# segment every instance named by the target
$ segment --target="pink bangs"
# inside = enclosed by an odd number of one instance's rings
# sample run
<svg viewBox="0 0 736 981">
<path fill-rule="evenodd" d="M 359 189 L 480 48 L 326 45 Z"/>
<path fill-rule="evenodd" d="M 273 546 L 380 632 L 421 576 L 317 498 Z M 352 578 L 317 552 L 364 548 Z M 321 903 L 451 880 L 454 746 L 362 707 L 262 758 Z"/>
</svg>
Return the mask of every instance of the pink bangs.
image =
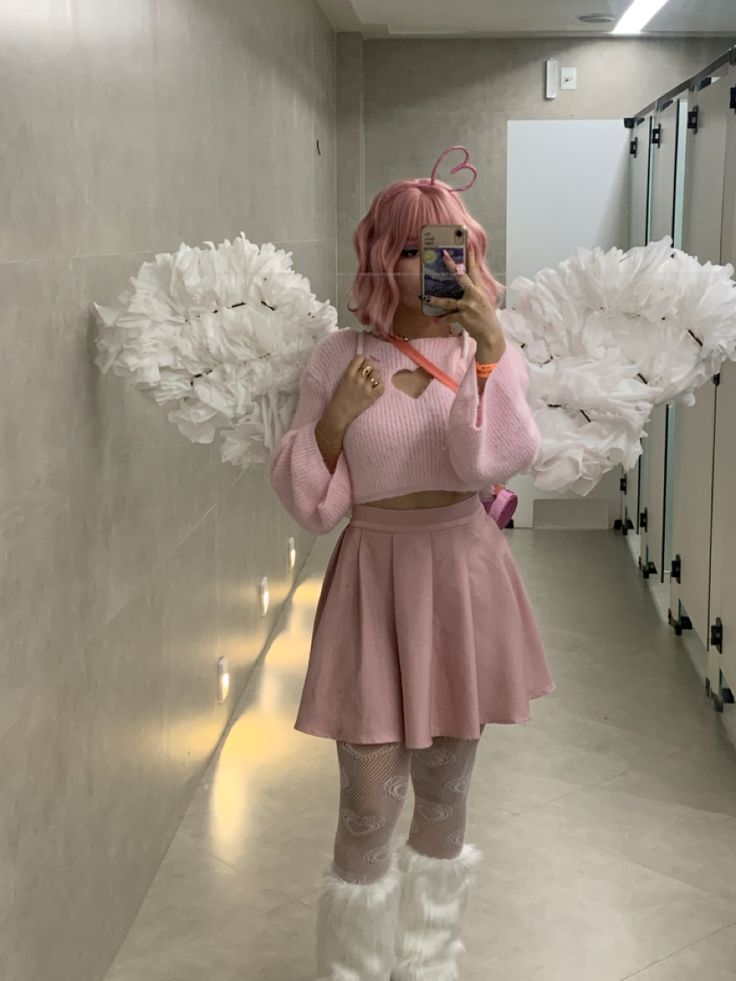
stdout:
<svg viewBox="0 0 736 981">
<path fill-rule="evenodd" d="M 371 327 L 383 335 L 388 334 L 398 305 L 399 289 L 394 273 L 396 264 L 407 242 L 419 243 L 421 229 L 424 224 L 465 224 L 468 230 L 468 242 L 474 251 L 482 280 L 495 306 L 499 304 L 504 289 L 492 275 L 485 262 L 487 239 L 484 229 L 470 214 L 457 194 L 441 181 L 430 183 L 428 179 L 396 181 L 376 196 L 368 212 L 358 225 L 353 239 L 359 265 L 351 290 L 351 301 L 348 306 L 361 324 Z"/>
</svg>

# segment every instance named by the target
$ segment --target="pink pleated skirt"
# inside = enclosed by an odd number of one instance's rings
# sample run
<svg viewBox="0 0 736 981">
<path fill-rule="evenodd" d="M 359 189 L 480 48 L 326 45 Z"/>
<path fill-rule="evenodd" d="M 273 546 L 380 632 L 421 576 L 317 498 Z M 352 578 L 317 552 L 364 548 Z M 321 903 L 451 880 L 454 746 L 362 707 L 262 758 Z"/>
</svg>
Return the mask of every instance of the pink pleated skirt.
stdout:
<svg viewBox="0 0 736 981">
<path fill-rule="evenodd" d="M 308 667 L 294 729 L 310 734 L 355 743 L 403 742 L 409 749 L 431 747 L 433 736 L 444 735 L 472 740 L 480 738 L 482 723 L 526 723 L 531 717 L 529 702 L 555 690 L 530 602 L 504 535 L 477 496 L 446 507 L 405 510 L 354 505 L 350 522 L 340 536 L 328 563 L 315 616 Z"/>
</svg>

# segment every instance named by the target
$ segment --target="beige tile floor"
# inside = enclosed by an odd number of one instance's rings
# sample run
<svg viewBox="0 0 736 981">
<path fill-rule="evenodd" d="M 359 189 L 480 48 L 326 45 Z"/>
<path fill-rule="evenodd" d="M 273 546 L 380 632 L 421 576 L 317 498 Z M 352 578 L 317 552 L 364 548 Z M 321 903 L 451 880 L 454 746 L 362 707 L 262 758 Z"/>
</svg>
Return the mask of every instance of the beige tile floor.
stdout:
<svg viewBox="0 0 736 981">
<path fill-rule="evenodd" d="M 478 844 L 484 854 L 466 918 L 462 981 L 736 981 L 736 754 L 723 720 L 711 708 L 685 646 L 661 618 L 623 536 L 615 532 L 564 532 L 518 529 L 506 533 L 539 620 L 558 691 L 533 703 L 533 721 L 521 726 L 488 726 L 479 748 L 471 792 L 467 840 Z M 313 929 L 319 873 L 330 858 L 338 797 L 335 744 L 294 731 L 293 724 L 307 660 L 309 635 L 322 574 L 336 535 L 318 539 L 301 572 L 266 657 L 262 659 L 105 981 L 310 981 L 313 977 Z M 407 835 L 412 803 L 410 792 L 395 835 Z"/>
</svg>

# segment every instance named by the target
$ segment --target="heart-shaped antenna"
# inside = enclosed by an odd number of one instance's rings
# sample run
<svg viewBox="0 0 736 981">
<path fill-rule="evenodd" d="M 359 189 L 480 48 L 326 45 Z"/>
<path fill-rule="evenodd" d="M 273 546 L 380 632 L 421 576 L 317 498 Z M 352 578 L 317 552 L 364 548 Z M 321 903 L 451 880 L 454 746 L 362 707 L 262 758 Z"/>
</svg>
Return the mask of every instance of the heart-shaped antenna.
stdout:
<svg viewBox="0 0 736 981">
<path fill-rule="evenodd" d="M 430 180 L 430 183 L 435 183 L 435 175 L 438 167 L 443 159 L 450 153 L 457 150 L 461 151 L 465 154 L 462 162 L 458 164 L 451 169 L 450 174 L 454 174 L 462 170 L 470 171 L 473 175 L 472 180 L 463 187 L 451 188 L 452 192 L 460 192 L 465 191 L 471 188 L 477 178 L 477 170 L 469 161 L 469 152 L 466 147 L 459 145 L 455 145 L 446 149 L 437 160 L 433 168 Z"/>
</svg>

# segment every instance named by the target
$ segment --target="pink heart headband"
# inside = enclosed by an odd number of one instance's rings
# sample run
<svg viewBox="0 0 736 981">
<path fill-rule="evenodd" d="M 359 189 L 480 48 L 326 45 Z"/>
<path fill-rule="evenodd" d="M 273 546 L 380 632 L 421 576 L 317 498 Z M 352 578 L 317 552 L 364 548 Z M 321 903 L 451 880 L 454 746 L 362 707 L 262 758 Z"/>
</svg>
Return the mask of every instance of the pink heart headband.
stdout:
<svg viewBox="0 0 736 981">
<path fill-rule="evenodd" d="M 464 157 L 462 161 L 451 169 L 450 174 L 454 174 L 462 170 L 470 171 L 473 175 L 471 181 L 463 187 L 451 188 L 451 192 L 462 192 L 471 188 L 477 179 L 478 174 L 476 169 L 469 161 L 469 152 L 466 147 L 459 145 L 455 145 L 446 149 L 437 160 L 432 170 L 430 181 L 431 185 L 435 183 L 435 175 L 439 165 L 444 158 L 451 152 L 458 150 L 464 152 Z"/>
</svg>

